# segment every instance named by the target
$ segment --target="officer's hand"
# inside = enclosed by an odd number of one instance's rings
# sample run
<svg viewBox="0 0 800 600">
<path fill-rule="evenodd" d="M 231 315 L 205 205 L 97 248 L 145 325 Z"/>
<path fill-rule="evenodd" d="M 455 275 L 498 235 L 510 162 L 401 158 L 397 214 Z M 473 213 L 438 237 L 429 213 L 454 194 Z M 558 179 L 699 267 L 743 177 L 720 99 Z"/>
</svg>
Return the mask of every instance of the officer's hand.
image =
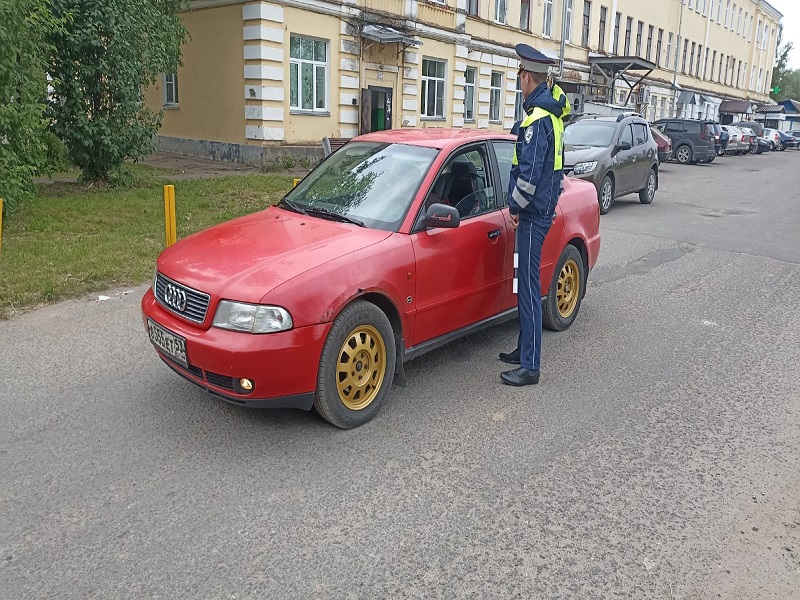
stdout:
<svg viewBox="0 0 800 600">
<path fill-rule="evenodd" d="M 515 215 L 511 214 L 510 216 L 511 220 L 511 226 L 512 230 L 516 230 L 518 228 L 519 224 L 519 215 Z"/>
</svg>

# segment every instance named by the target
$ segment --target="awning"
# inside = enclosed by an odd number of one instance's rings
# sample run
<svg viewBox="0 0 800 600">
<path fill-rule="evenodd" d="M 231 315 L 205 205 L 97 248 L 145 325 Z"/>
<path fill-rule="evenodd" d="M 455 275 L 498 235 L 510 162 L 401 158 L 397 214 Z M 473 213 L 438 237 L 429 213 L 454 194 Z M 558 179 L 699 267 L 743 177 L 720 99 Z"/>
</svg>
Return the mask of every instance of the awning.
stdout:
<svg viewBox="0 0 800 600">
<path fill-rule="evenodd" d="M 654 63 L 634 56 L 588 56 L 592 74 L 601 73 L 610 83 L 604 87 L 612 90 L 617 79 L 623 80 L 630 90 L 625 104 L 629 102 L 634 88 L 642 82 L 658 66 Z M 635 74 L 629 81 L 627 74 Z M 631 82 L 635 77 L 639 78 Z"/>
<path fill-rule="evenodd" d="M 687 90 L 685 90 L 680 93 L 676 103 L 685 105 L 698 104 L 696 101 L 696 97 L 695 93 Z"/>
<path fill-rule="evenodd" d="M 748 114 L 752 113 L 752 106 L 751 102 L 738 100 L 725 100 L 720 104 L 719 111 L 720 113 L 733 114 Z"/>
<path fill-rule="evenodd" d="M 370 24 L 364 26 L 362 30 L 361 35 L 366 38 L 382 43 L 401 43 L 407 46 L 419 46 L 423 43 L 399 31 L 389 27 L 381 25 Z"/>
</svg>

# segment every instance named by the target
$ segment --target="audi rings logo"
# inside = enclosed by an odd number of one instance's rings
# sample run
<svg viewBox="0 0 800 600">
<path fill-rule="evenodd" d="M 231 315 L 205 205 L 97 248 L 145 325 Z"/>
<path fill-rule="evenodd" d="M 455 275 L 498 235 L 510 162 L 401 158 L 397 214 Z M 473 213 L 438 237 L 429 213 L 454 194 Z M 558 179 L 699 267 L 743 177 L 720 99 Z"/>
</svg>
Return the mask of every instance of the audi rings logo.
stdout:
<svg viewBox="0 0 800 600">
<path fill-rule="evenodd" d="M 180 312 L 184 312 L 187 304 L 187 297 L 185 292 L 181 289 L 171 284 L 167 284 L 164 290 L 163 299 L 166 305 Z"/>
</svg>

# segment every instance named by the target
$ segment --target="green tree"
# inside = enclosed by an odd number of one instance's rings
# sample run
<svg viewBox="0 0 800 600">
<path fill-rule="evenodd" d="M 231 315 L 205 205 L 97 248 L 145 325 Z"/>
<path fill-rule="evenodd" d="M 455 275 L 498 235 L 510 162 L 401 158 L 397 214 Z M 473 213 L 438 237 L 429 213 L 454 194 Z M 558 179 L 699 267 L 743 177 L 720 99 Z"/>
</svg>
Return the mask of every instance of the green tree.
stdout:
<svg viewBox="0 0 800 600">
<path fill-rule="evenodd" d="M 46 104 L 47 86 L 46 68 L 49 55 L 46 38 L 58 26 L 47 6 L 47 0 L 1 0 L 0 5 L 0 196 L 4 201 L 4 210 L 9 210 L 33 193 L 32 178 L 45 168 L 47 125 L 44 113 Z"/>
<path fill-rule="evenodd" d="M 771 90 L 770 94 L 773 99 L 784 99 L 784 89 L 788 83 L 787 79 L 791 78 L 793 71 L 787 68 L 789 55 L 793 48 L 793 42 L 788 42 L 782 45 L 783 26 L 779 24 L 776 46 L 776 50 L 775 65 L 772 73 Z M 776 94 L 771 91 L 777 88 L 781 90 Z"/>
<path fill-rule="evenodd" d="M 188 34 L 178 14 L 187 6 L 185 0 L 51 0 L 52 10 L 57 17 L 71 17 L 68 26 L 51 37 L 55 49 L 49 70 L 55 80 L 50 106 L 54 132 L 64 141 L 69 157 L 81 170 L 83 181 L 108 181 L 118 175 L 125 160 L 138 158 L 153 150 L 152 139 L 160 127 L 163 111 L 156 113 L 144 104 L 144 90 L 163 73 L 175 72 L 181 63 L 181 48 Z"/>
</svg>

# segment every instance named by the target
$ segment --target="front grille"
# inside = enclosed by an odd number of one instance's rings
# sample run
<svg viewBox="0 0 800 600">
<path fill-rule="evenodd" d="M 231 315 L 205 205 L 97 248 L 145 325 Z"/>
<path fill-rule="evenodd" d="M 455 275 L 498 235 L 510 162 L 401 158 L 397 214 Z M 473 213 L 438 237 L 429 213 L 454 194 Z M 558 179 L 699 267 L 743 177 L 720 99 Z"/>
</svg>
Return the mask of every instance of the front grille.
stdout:
<svg viewBox="0 0 800 600">
<path fill-rule="evenodd" d="M 230 391 L 234 391 L 233 378 L 206 371 L 205 373 L 207 382 L 210 384 L 220 388 L 225 389 Z"/>
<path fill-rule="evenodd" d="M 211 297 L 207 294 L 193 289 L 172 280 L 160 273 L 157 273 L 156 277 L 154 294 L 158 303 L 171 312 L 185 319 L 195 323 L 203 323 L 205 319 Z M 184 310 L 179 310 L 176 307 L 168 305 L 165 296 L 169 284 L 186 295 L 186 304 Z"/>
</svg>

